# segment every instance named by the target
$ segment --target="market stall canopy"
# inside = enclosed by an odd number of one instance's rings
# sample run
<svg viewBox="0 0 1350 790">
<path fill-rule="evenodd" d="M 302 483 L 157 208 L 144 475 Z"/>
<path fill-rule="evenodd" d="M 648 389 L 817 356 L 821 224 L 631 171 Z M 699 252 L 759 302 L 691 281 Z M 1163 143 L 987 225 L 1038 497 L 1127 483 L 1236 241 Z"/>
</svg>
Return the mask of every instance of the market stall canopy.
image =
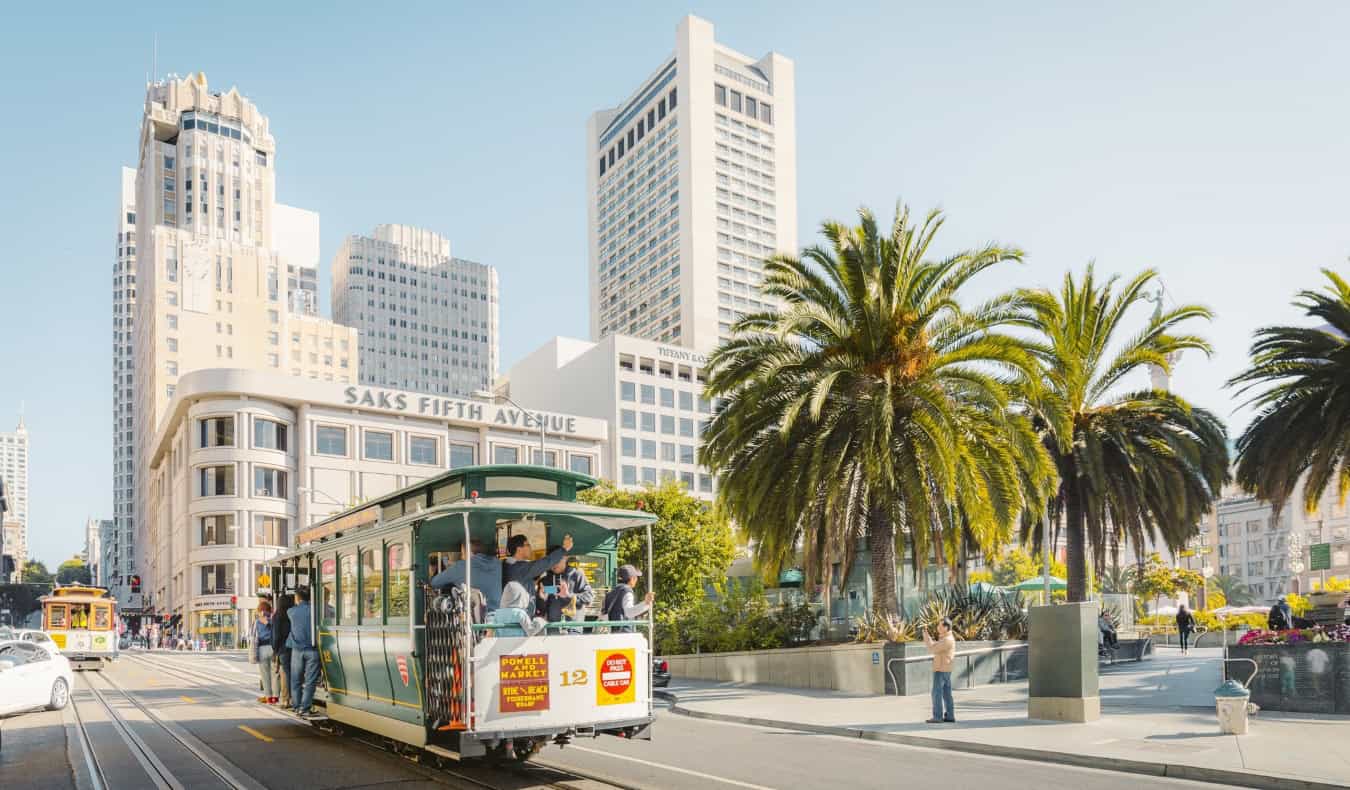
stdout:
<svg viewBox="0 0 1350 790">
<path fill-rule="evenodd" d="M 1032 592 L 1043 590 L 1045 585 L 1045 580 L 1042 575 L 1021 581 L 1011 589 L 1019 591 L 1027 591 Z M 1065 581 L 1056 577 L 1050 576 L 1049 578 L 1051 590 L 1067 590 L 1067 585 Z"/>
</svg>

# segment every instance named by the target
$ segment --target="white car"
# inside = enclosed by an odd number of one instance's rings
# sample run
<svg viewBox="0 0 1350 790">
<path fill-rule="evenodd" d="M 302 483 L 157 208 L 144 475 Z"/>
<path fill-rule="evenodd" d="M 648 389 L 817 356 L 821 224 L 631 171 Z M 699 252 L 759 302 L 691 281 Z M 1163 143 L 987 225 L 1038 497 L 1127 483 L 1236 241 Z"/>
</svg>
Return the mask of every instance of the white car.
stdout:
<svg viewBox="0 0 1350 790">
<path fill-rule="evenodd" d="M 25 711 L 44 707 L 50 710 L 60 710 L 68 704 L 74 683 L 73 673 L 68 659 L 57 651 L 28 641 L 13 639 L 0 642 L 0 715 Z"/>
<path fill-rule="evenodd" d="M 54 652 L 60 652 L 60 649 L 48 634 L 40 630 L 30 629 L 22 629 L 14 632 L 11 638 L 31 642 Z"/>
</svg>

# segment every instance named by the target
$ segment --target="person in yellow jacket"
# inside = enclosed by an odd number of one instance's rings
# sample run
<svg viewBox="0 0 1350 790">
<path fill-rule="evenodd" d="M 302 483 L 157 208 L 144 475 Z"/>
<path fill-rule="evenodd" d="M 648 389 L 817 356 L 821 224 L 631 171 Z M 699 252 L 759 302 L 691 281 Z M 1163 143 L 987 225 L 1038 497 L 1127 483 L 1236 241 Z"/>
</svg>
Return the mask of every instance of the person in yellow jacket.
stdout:
<svg viewBox="0 0 1350 790">
<path fill-rule="evenodd" d="M 925 628 L 922 632 L 925 644 L 932 655 L 933 672 L 932 689 L 932 717 L 926 723 L 955 723 L 954 702 L 952 693 L 951 676 L 956 649 L 956 645 L 949 618 L 943 618 L 937 625 L 937 639 L 933 639 Z"/>
</svg>

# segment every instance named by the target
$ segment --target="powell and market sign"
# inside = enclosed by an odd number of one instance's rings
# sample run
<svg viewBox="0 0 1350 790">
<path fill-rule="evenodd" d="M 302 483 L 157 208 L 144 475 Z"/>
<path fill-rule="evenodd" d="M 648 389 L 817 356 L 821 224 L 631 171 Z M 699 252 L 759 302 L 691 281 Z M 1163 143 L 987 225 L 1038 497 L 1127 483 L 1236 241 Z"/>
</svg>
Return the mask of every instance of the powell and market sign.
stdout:
<svg viewBox="0 0 1350 790">
<path fill-rule="evenodd" d="M 346 404 L 451 420 L 485 423 L 498 426 L 538 431 L 543 420 L 545 432 L 572 436 L 578 432 L 577 418 L 573 416 L 554 415 L 541 412 L 530 413 L 504 406 L 423 395 L 415 395 L 405 392 L 348 386 L 344 391 Z"/>
</svg>

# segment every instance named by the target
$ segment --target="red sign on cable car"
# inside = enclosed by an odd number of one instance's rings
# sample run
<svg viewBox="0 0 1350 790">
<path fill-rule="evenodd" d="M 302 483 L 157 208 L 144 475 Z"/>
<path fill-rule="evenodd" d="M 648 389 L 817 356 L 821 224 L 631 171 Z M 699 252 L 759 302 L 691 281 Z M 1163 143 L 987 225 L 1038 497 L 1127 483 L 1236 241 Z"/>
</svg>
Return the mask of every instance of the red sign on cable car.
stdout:
<svg viewBox="0 0 1350 790">
<path fill-rule="evenodd" d="M 407 660 L 405 656 L 400 655 L 396 657 L 396 663 L 402 683 L 406 688 L 409 684 L 409 673 L 407 664 Z"/>
</svg>

